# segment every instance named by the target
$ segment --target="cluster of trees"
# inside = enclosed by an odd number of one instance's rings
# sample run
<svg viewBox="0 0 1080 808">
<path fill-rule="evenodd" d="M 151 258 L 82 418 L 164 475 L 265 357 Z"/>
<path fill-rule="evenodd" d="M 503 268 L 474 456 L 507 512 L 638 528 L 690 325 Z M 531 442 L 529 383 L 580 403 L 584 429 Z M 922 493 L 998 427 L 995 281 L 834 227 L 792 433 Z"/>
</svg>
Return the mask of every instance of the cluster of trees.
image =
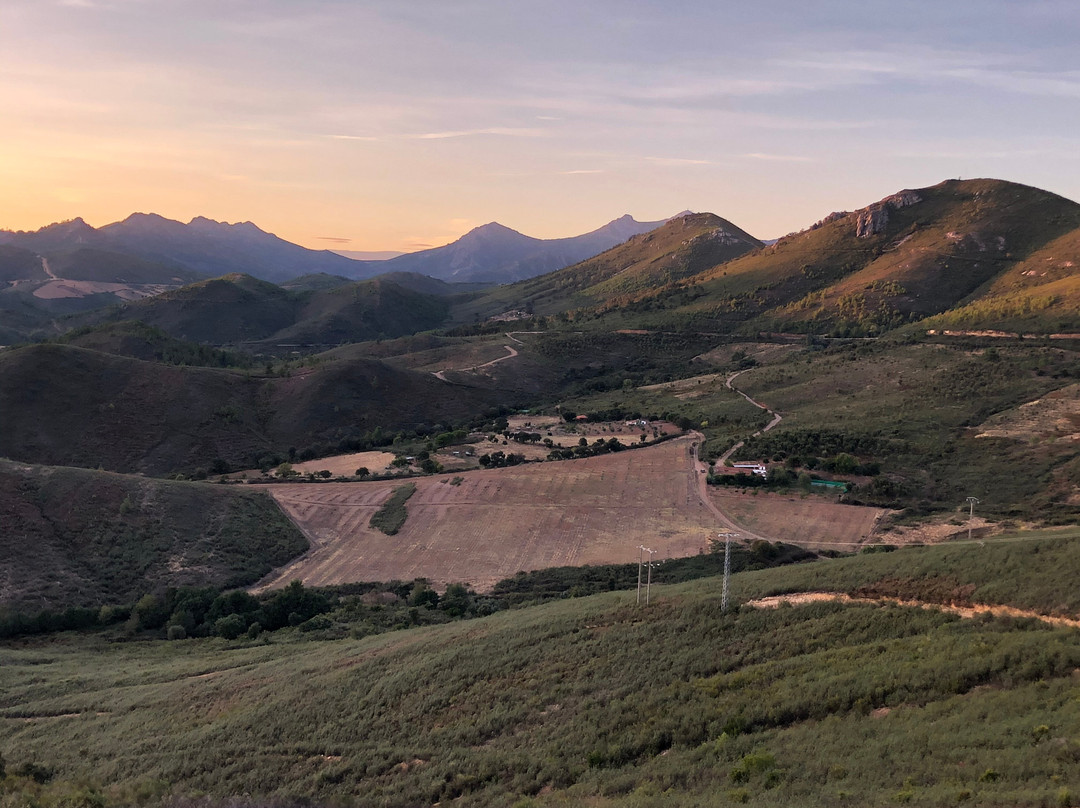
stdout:
<svg viewBox="0 0 1080 808">
<path fill-rule="evenodd" d="M 518 465 L 525 462 L 526 458 L 522 454 L 510 453 L 505 453 L 502 451 L 496 451 L 492 453 L 481 455 L 478 459 L 481 466 L 487 468 L 498 468 Z"/>
<path fill-rule="evenodd" d="M 330 609 L 332 602 L 324 593 L 303 587 L 298 581 L 281 590 L 257 598 L 242 590 L 223 592 L 213 587 L 194 587 L 168 588 L 164 592 L 143 595 L 134 605 L 106 605 L 98 607 L 71 607 L 59 611 L 48 610 L 32 615 L 11 611 L 0 614 L 0 637 L 7 637 L 100 627 L 122 624 L 129 634 L 145 631 L 163 630 L 170 639 L 206 636 L 220 636 L 233 639 L 246 632 L 254 636 L 265 630 L 271 631 L 290 625 L 298 625 Z"/>
<path fill-rule="evenodd" d="M 520 431 L 514 432 L 506 433 L 508 438 L 518 443 L 527 444 L 532 444 L 539 443 L 543 437 L 540 433 L 533 432 Z"/>
<path fill-rule="evenodd" d="M 887 456 L 902 451 L 906 447 L 902 441 L 864 433 L 822 429 L 782 429 L 763 434 L 749 439 L 734 457 L 738 459 L 768 458 L 777 461 L 793 458 L 827 457 L 847 454 L 859 457 Z"/>
<path fill-rule="evenodd" d="M 905 450 L 904 442 L 872 435 L 831 430 L 814 430 L 802 429 L 771 432 L 748 439 L 743 447 L 733 456 L 735 460 L 766 459 L 782 461 L 789 470 L 801 468 L 845 475 L 876 476 L 881 472 L 881 464 L 873 457 L 894 455 Z"/>
<path fill-rule="evenodd" d="M 548 456 L 548 460 L 562 460 L 595 456 L 623 450 L 629 448 L 614 437 L 607 439 L 597 438 L 591 445 L 586 438 L 581 437 L 577 446 L 566 448 L 553 448 Z"/>
<path fill-rule="evenodd" d="M 218 636 L 233 640 L 243 634 L 256 638 L 262 631 L 272 631 L 288 626 L 297 626 L 331 609 L 331 600 L 324 593 L 304 587 L 298 580 L 282 589 L 259 598 L 240 590 L 220 593 L 212 587 L 169 589 L 162 595 L 145 594 L 131 609 L 127 624 L 129 631 L 164 629 L 169 639 L 181 639 L 198 636 Z"/>
</svg>

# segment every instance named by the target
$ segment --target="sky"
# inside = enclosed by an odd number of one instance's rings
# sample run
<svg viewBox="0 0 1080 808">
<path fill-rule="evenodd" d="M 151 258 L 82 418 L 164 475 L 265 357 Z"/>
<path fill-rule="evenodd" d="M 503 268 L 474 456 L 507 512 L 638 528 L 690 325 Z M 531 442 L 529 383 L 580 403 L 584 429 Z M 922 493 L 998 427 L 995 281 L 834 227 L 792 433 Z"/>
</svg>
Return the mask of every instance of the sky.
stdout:
<svg viewBox="0 0 1080 808">
<path fill-rule="evenodd" d="M 928 186 L 948 178 L 993 177 L 1034 185 L 1080 201 L 1080 7 L 1075 0 L 739 0 L 49 0 L 0 0 L 0 229 L 30 229 L 79 216 L 97 227 L 145 211 L 185 221 L 199 215 L 230 222 L 249 221 L 288 240 L 316 249 L 413 251 L 449 242 L 482 223 L 496 221 L 537 238 L 582 234 L 626 213 L 646 222 L 687 210 L 714 212 L 762 239 L 805 228 L 832 211 L 857 209 L 903 188 Z"/>
</svg>

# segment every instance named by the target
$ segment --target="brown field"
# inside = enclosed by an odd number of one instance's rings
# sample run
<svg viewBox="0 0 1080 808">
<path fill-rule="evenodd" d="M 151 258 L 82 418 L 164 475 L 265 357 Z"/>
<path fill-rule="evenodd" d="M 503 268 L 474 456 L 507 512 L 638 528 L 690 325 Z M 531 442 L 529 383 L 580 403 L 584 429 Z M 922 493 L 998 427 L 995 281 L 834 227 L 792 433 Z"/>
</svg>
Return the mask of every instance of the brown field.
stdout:
<svg viewBox="0 0 1080 808">
<path fill-rule="evenodd" d="M 885 509 L 839 504 L 820 495 L 811 494 L 803 498 L 799 495 L 760 493 L 754 495 L 710 488 L 708 495 L 713 503 L 732 518 L 740 526 L 771 539 L 815 548 L 851 551 L 862 545 L 879 539 L 873 538 L 878 522 L 890 512 Z"/>
<path fill-rule="evenodd" d="M 708 537 L 719 525 L 714 514 L 700 502 L 690 451 L 691 438 L 681 438 L 648 448 L 580 460 L 536 464 L 415 479 L 417 490 L 407 505 L 409 517 L 401 532 L 390 537 L 368 527 L 369 519 L 398 483 L 391 481 L 273 486 L 272 495 L 312 541 L 312 551 L 263 582 L 262 587 L 277 587 L 297 579 L 312 585 L 425 577 L 438 586 L 464 581 L 482 591 L 519 571 L 556 566 L 635 562 L 639 543 L 657 549 L 659 558 L 687 556 L 706 549 Z"/>
<path fill-rule="evenodd" d="M 371 474 L 384 473 L 396 456 L 391 452 L 370 451 L 333 456 L 291 464 L 294 471 L 304 475 L 324 470 L 330 471 L 333 476 L 353 476 L 357 469 L 363 467 L 368 469 Z M 225 475 L 225 479 L 253 478 L 262 476 L 259 468 Z"/>
<path fill-rule="evenodd" d="M 599 423 L 579 422 L 564 423 L 561 419 L 551 416 L 538 416 L 513 416 L 508 419 L 508 427 L 511 432 L 522 431 L 539 433 L 544 437 L 550 437 L 555 445 L 566 447 L 577 445 L 581 437 L 586 437 L 590 443 L 599 438 L 607 439 L 614 437 L 624 444 L 637 443 L 642 432 L 646 433 L 649 440 L 653 439 L 654 429 L 661 435 L 675 434 L 681 431 L 675 425 L 665 421 L 653 421 L 644 429 L 638 426 L 627 426 L 624 421 Z"/>
</svg>

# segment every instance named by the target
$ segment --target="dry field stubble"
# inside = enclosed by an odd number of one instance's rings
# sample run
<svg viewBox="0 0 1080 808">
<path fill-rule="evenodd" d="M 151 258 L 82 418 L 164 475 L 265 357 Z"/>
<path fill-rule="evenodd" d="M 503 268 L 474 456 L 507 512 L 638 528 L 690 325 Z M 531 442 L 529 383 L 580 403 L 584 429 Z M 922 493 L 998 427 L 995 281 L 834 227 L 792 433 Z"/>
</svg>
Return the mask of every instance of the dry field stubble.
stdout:
<svg viewBox="0 0 1080 808">
<path fill-rule="evenodd" d="M 851 551 L 870 541 L 880 520 L 890 512 L 886 509 L 838 504 L 815 494 L 805 496 L 760 492 L 755 495 L 723 490 L 709 489 L 709 495 L 712 501 L 740 525 L 758 534 L 768 536 L 775 540 L 815 548 Z"/>
<path fill-rule="evenodd" d="M 312 541 L 313 549 L 262 584 L 274 588 L 298 579 L 310 585 L 426 577 L 438 586 L 463 581 L 482 591 L 519 571 L 558 566 L 632 562 L 637 559 L 639 543 L 657 549 L 657 558 L 691 556 L 706 548 L 708 535 L 717 528 L 715 519 L 699 500 L 689 453 L 689 437 L 651 447 L 592 458 L 467 472 L 453 485 L 454 477 L 445 475 L 413 480 L 418 488 L 407 504 L 409 516 L 400 533 L 389 537 L 368 526 L 369 519 L 400 482 L 390 481 L 273 486 L 274 498 Z"/>
<path fill-rule="evenodd" d="M 334 476 L 354 476 L 358 468 L 367 468 L 371 474 L 381 474 L 390 468 L 390 463 L 396 458 L 392 452 L 369 451 L 333 456 L 291 464 L 293 470 L 301 475 L 327 470 Z M 262 475 L 259 469 L 250 469 L 246 471 L 224 475 L 224 479 L 256 478 Z"/>
</svg>

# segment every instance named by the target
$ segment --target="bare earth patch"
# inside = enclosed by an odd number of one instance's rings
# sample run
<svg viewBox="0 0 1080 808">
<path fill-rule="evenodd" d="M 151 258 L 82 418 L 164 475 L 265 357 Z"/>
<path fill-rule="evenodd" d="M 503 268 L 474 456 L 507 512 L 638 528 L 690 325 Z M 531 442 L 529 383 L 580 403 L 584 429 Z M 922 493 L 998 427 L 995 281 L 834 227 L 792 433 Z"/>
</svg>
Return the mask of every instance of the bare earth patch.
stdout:
<svg viewBox="0 0 1080 808">
<path fill-rule="evenodd" d="M 706 549 L 708 537 L 717 529 L 714 515 L 700 502 L 687 437 L 655 446 L 587 459 L 463 472 L 457 486 L 445 475 L 415 479 L 417 490 L 407 503 L 408 519 L 399 533 L 389 537 L 367 526 L 371 516 L 399 483 L 392 481 L 273 486 L 271 493 L 312 542 L 312 550 L 262 583 L 261 588 L 279 587 L 295 579 L 313 585 L 426 577 L 439 586 L 464 581 L 485 592 L 499 580 L 521 571 L 557 566 L 633 562 L 641 542 L 659 551 L 657 558 L 689 556 Z"/>
<path fill-rule="evenodd" d="M 968 522 L 965 518 L 961 524 L 956 524 L 951 518 L 941 518 L 911 526 L 894 526 L 876 536 L 880 542 L 899 546 L 911 544 L 935 544 L 958 539 L 966 539 L 968 532 Z M 997 532 L 1003 529 L 976 514 L 970 525 L 973 539 L 980 539 Z"/>
<path fill-rule="evenodd" d="M 1074 384 L 1047 394 L 1044 397 L 991 417 L 981 425 L 976 437 L 996 437 L 1016 439 L 1030 443 L 1062 440 L 1072 442 L 1080 440 L 1080 384 Z"/>
<path fill-rule="evenodd" d="M 123 300 L 135 300 L 159 294 L 174 287 L 169 285 L 157 284 L 137 284 L 90 281 L 77 281 L 62 279 L 56 279 L 48 282 L 33 291 L 33 296 L 43 299 L 57 299 L 80 298 L 103 293 L 111 293 Z"/>
<path fill-rule="evenodd" d="M 897 605 L 944 611 L 969 619 L 984 614 L 1017 618 L 1033 618 L 1052 625 L 1080 628 L 1080 620 L 1051 616 L 1007 606 L 980 604 L 962 606 L 886 597 L 853 597 L 844 593 L 830 592 L 806 592 L 774 596 L 748 601 L 745 605 L 757 608 L 777 608 L 785 604 L 793 606 L 826 601 L 849 603 L 892 603 Z"/>
<path fill-rule="evenodd" d="M 756 495 L 710 487 L 708 494 L 713 503 L 740 525 L 754 532 L 777 540 L 813 548 L 827 548 L 851 551 L 863 544 L 878 540 L 876 530 L 878 523 L 889 511 L 885 509 L 837 504 L 817 495 L 798 496 L 760 492 Z"/>
</svg>

